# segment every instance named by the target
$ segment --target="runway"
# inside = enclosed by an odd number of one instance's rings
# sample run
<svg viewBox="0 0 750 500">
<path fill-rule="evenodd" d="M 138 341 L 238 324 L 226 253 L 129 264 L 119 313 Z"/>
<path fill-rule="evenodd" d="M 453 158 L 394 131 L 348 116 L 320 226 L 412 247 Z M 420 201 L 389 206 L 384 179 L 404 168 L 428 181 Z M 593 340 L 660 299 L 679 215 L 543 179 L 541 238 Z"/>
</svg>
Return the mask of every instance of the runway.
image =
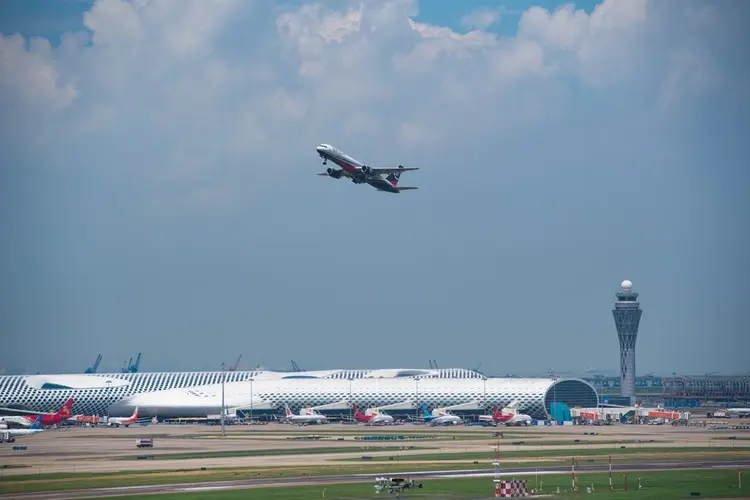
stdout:
<svg viewBox="0 0 750 500">
<path fill-rule="evenodd" d="M 133 495 L 177 493 L 188 493 L 249 488 L 362 482 L 371 481 L 380 476 L 406 476 L 412 478 L 433 479 L 491 477 L 495 475 L 495 469 L 460 470 L 400 472 L 392 474 L 377 473 L 305 477 L 273 478 L 191 483 L 102 488 L 73 491 L 41 492 L 37 493 L 0 495 L 0 500 L 65 500 L 84 499 Z M 631 472 L 710 469 L 736 469 L 750 466 L 750 460 L 740 460 L 732 462 L 704 461 L 673 463 L 645 463 L 637 465 L 612 465 L 612 472 Z M 571 472 L 570 466 L 556 466 L 537 469 L 527 468 L 505 468 L 501 467 L 501 475 L 523 476 L 528 475 L 547 475 Z M 577 473 L 600 473 L 609 471 L 609 467 L 605 465 L 583 465 L 576 465 Z"/>
</svg>

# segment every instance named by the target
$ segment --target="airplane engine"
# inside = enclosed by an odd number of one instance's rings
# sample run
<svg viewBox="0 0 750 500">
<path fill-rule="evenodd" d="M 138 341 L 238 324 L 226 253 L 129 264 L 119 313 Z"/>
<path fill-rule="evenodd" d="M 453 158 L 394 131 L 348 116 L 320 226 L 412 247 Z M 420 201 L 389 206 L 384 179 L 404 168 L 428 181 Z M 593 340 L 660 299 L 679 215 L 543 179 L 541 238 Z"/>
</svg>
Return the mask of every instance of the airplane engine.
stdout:
<svg viewBox="0 0 750 500">
<path fill-rule="evenodd" d="M 328 168 L 327 171 L 330 177 L 337 179 L 341 178 L 342 173 L 331 168 Z"/>
<path fill-rule="evenodd" d="M 366 174 L 370 175 L 372 171 L 371 167 L 367 166 L 363 166 L 362 169 L 362 171 Z"/>
</svg>

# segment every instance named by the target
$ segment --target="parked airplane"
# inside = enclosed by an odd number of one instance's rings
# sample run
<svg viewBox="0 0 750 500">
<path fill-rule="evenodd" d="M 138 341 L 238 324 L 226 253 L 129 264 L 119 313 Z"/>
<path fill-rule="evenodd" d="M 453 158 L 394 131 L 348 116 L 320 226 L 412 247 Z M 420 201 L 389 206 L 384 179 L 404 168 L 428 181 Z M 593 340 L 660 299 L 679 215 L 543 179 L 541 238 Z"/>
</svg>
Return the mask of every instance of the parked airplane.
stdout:
<svg viewBox="0 0 750 500">
<path fill-rule="evenodd" d="M 288 406 L 285 406 L 285 418 L 288 422 L 292 423 L 303 424 L 318 424 L 327 423 L 327 417 L 313 411 L 308 411 L 302 410 L 299 415 L 294 415 L 291 411 Z"/>
<path fill-rule="evenodd" d="M 512 414 L 504 414 L 499 410 L 497 406 L 493 406 L 491 414 L 485 415 L 480 415 L 477 419 L 481 422 L 488 422 L 493 424 L 504 423 L 512 418 Z"/>
<path fill-rule="evenodd" d="M 42 415 L 39 415 L 35 421 L 31 425 L 28 429 L 4 429 L 0 430 L 0 443 L 13 443 L 17 437 L 23 437 L 44 431 L 41 427 Z"/>
<path fill-rule="evenodd" d="M 507 413 L 502 412 L 504 411 L 499 410 L 497 406 L 493 406 L 493 413 L 490 415 L 480 415 L 478 420 L 483 421 L 491 422 L 495 424 L 516 425 L 531 425 L 532 418 L 528 415 L 522 414 L 519 413 L 509 405 L 506 409 L 511 410 Z"/>
<path fill-rule="evenodd" d="M 380 425 L 393 423 L 394 420 L 392 416 L 385 414 L 377 412 L 369 414 L 362 414 L 356 404 L 353 405 L 354 415 L 354 419 L 358 422 L 363 423 L 366 425 Z"/>
<path fill-rule="evenodd" d="M 417 187 L 398 186 L 399 178 L 403 172 L 420 169 L 418 168 L 407 168 L 400 165 L 396 168 L 374 168 L 363 164 L 328 144 L 322 144 L 315 149 L 323 160 L 323 166 L 329 160 L 342 168 L 340 169 L 329 167 L 326 172 L 318 174 L 338 179 L 343 176 L 351 179 L 353 183 L 358 184 L 367 183 L 378 190 L 393 193 L 398 193 L 402 191 L 418 189 Z"/>
<path fill-rule="evenodd" d="M 440 408 L 435 408 L 429 418 L 426 410 L 424 417 L 426 422 L 428 422 L 432 425 L 457 425 L 462 423 L 464 421 L 459 417 L 449 413 L 447 411 Z"/>
<path fill-rule="evenodd" d="M 33 412 L 9 408 L 0 409 L 0 411 L 4 411 L 15 413 L 20 413 L 23 415 L 10 415 L 0 416 L 0 421 L 9 424 L 13 424 L 25 427 L 30 427 L 41 415 L 41 426 L 44 427 L 57 424 L 67 419 L 71 416 L 71 411 L 74 401 L 71 397 L 57 413 L 45 413 Z"/>
<path fill-rule="evenodd" d="M 111 417 L 107 419 L 107 426 L 114 426 L 118 427 L 123 424 L 125 427 L 129 427 L 129 425 L 138 421 L 138 412 L 139 410 L 137 406 L 136 406 L 133 413 L 130 417 Z"/>
</svg>

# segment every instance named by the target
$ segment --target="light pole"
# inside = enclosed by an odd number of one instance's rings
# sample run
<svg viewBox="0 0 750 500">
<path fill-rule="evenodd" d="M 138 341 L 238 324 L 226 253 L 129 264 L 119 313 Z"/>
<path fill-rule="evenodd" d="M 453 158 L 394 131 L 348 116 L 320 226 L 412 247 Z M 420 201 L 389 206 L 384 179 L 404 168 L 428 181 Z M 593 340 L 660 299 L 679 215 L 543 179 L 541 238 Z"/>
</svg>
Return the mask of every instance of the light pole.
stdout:
<svg viewBox="0 0 750 500">
<path fill-rule="evenodd" d="M 250 393 L 251 397 L 250 408 L 250 422 L 252 425 L 253 421 L 253 407 L 254 403 L 253 396 L 253 384 L 254 380 L 252 377 L 249 379 L 250 383 Z"/>
<path fill-rule="evenodd" d="M 222 365 L 221 388 L 221 411 L 220 415 L 221 423 L 221 434 L 223 438 L 225 435 L 225 388 L 224 386 L 225 382 L 225 369 L 226 363 L 222 361 L 221 367 Z"/>
</svg>

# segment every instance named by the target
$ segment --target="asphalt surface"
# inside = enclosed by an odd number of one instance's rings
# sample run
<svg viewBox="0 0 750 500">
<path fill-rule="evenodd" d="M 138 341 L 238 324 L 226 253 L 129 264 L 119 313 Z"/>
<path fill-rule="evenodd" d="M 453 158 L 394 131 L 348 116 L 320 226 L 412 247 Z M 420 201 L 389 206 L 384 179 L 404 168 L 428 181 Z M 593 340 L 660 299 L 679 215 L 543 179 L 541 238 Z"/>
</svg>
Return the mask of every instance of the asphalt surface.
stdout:
<svg viewBox="0 0 750 500">
<path fill-rule="evenodd" d="M 379 476 L 406 476 L 410 478 L 433 479 L 484 477 L 492 477 L 495 473 L 495 469 L 472 469 L 463 470 L 402 472 L 391 474 L 375 473 L 361 474 L 254 479 L 192 483 L 152 485 L 101 488 L 80 490 L 0 495 L 0 500 L 68 500 L 151 494 L 187 493 L 263 487 L 347 483 L 372 481 Z M 672 463 L 646 463 L 635 465 L 612 465 L 612 471 L 625 472 L 712 469 L 733 469 L 750 467 L 750 460 L 738 460 L 733 462 L 703 461 Z M 549 475 L 571 472 L 570 466 L 556 466 L 537 469 L 529 468 L 505 468 L 501 467 L 501 474 L 518 476 L 529 475 Z M 606 465 L 583 465 L 576 465 L 576 472 L 596 473 L 607 472 L 610 468 Z"/>
</svg>

